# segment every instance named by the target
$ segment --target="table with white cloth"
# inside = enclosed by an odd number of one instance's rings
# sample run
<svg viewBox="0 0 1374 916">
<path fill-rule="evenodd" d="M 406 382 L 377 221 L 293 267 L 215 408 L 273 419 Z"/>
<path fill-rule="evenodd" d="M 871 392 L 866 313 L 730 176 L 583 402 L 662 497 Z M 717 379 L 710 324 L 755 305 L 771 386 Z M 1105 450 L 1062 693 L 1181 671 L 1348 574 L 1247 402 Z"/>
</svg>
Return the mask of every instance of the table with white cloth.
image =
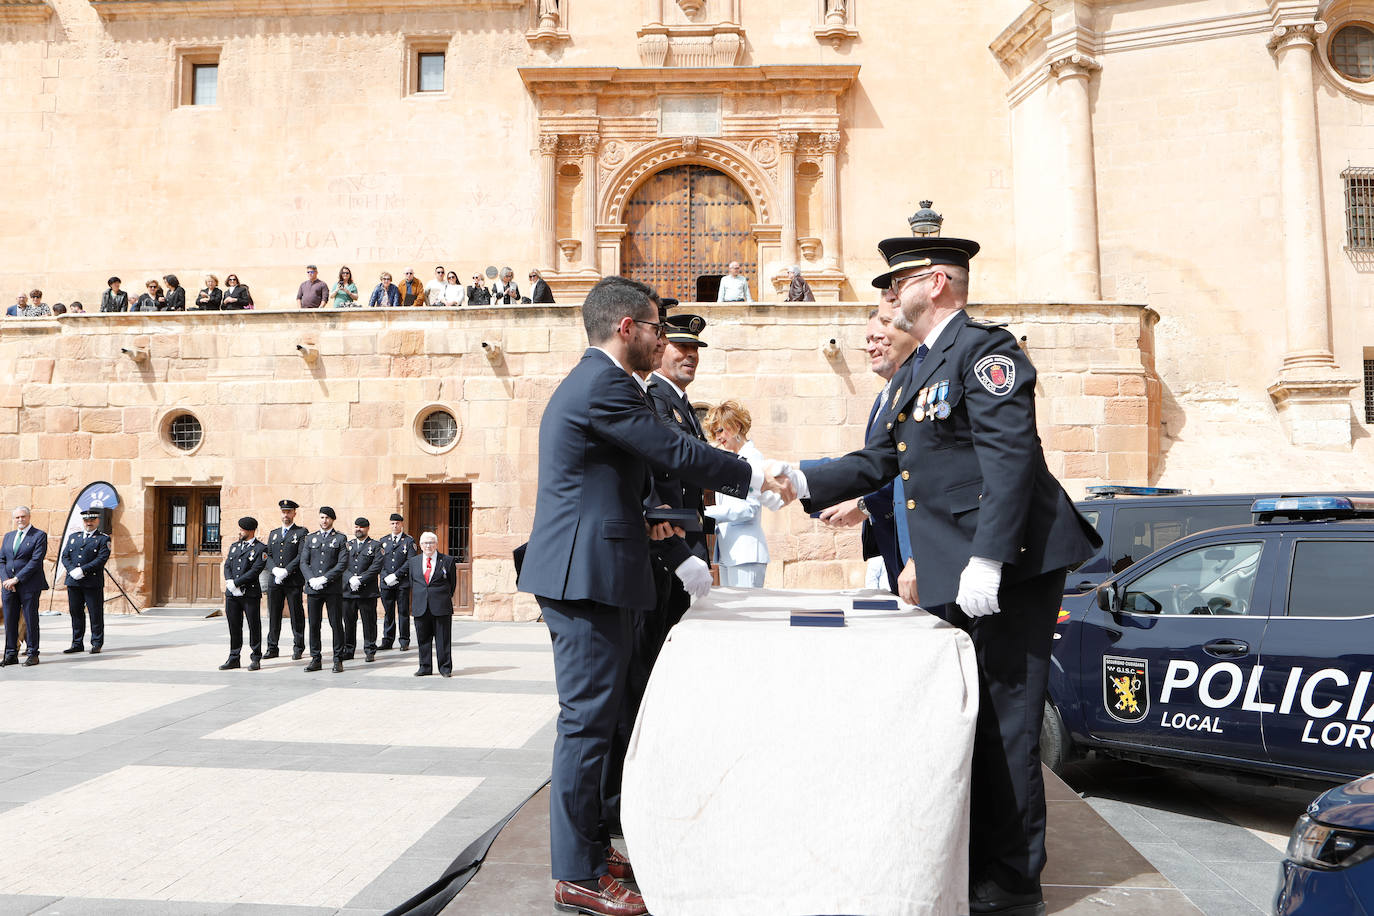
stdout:
<svg viewBox="0 0 1374 916">
<path fill-rule="evenodd" d="M 654 916 L 958 914 L 967 912 L 969 773 L 978 700 L 976 658 L 968 635 L 918 608 L 853 611 L 854 599 L 893 599 L 888 592 L 716 588 L 674 627 L 648 682 L 624 766 L 621 821 L 637 881 Z M 845 627 L 790 626 L 791 610 L 843 609 Z"/>
</svg>

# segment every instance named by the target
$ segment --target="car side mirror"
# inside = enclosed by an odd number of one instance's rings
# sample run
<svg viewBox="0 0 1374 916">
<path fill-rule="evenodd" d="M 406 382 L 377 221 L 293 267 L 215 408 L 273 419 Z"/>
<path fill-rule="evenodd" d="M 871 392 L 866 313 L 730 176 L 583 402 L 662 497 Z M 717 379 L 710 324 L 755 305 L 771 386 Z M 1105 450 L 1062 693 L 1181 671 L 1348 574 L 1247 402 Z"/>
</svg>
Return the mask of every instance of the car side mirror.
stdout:
<svg viewBox="0 0 1374 916">
<path fill-rule="evenodd" d="M 1096 599 L 1098 607 L 1105 612 L 1114 615 L 1120 612 L 1120 601 L 1115 586 L 1109 583 L 1098 587 L 1096 594 Z"/>
</svg>

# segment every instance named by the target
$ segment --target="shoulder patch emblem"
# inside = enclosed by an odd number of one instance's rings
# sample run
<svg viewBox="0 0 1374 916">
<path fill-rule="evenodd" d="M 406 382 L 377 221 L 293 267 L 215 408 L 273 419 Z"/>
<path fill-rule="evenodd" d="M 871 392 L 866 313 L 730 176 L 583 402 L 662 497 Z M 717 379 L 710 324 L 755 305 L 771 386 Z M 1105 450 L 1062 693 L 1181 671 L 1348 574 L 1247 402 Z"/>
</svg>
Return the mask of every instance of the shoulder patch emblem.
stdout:
<svg viewBox="0 0 1374 916">
<path fill-rule="evenodd" d="M 1012 391 L 1015 381 L 1015 365 L 1009 357 L 1002 355 L 992 355 L 983 358 L 974 367 L 975 376 L 985 389 L 995 396 L 1004 396 Z"/>
</svg>

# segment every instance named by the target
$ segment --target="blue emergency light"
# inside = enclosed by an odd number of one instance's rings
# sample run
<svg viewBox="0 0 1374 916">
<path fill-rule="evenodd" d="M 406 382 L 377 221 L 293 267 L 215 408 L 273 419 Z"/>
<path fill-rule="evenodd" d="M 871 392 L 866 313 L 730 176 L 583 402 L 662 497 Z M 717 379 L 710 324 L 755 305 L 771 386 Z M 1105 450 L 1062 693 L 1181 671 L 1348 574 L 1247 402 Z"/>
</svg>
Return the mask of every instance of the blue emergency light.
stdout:
<svg viewBox="0 0 1374 916">
<path fill-rule="evenodd" d="M 1274 497 L 1257 499 L 1252 505 L 1252 513 L 1256 523 L 1268 522 L 1278 517 L 1296 520 L 1316 520 L 1326 518 L 1350 518 L 1360 516 L 1374 516 L 1374 499 L 1342 496 L 1296 496 L 1292 497 Z"/>
</svg>

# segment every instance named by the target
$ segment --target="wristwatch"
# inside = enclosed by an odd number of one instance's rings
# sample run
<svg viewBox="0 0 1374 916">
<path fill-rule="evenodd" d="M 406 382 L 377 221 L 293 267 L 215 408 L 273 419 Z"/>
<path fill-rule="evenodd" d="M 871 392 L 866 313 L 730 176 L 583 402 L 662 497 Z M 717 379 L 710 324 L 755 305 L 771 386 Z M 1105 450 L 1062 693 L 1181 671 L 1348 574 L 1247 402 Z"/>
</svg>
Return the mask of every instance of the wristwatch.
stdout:
<svg viewBox="0 0 1374 916">
<path fill-rule="evenodd" d="M 859 497 L 856 503 L 859 510 L 865 518 L 871 520 L 871 515 L 866 505 L 863 497 Z"/>
</svg>

